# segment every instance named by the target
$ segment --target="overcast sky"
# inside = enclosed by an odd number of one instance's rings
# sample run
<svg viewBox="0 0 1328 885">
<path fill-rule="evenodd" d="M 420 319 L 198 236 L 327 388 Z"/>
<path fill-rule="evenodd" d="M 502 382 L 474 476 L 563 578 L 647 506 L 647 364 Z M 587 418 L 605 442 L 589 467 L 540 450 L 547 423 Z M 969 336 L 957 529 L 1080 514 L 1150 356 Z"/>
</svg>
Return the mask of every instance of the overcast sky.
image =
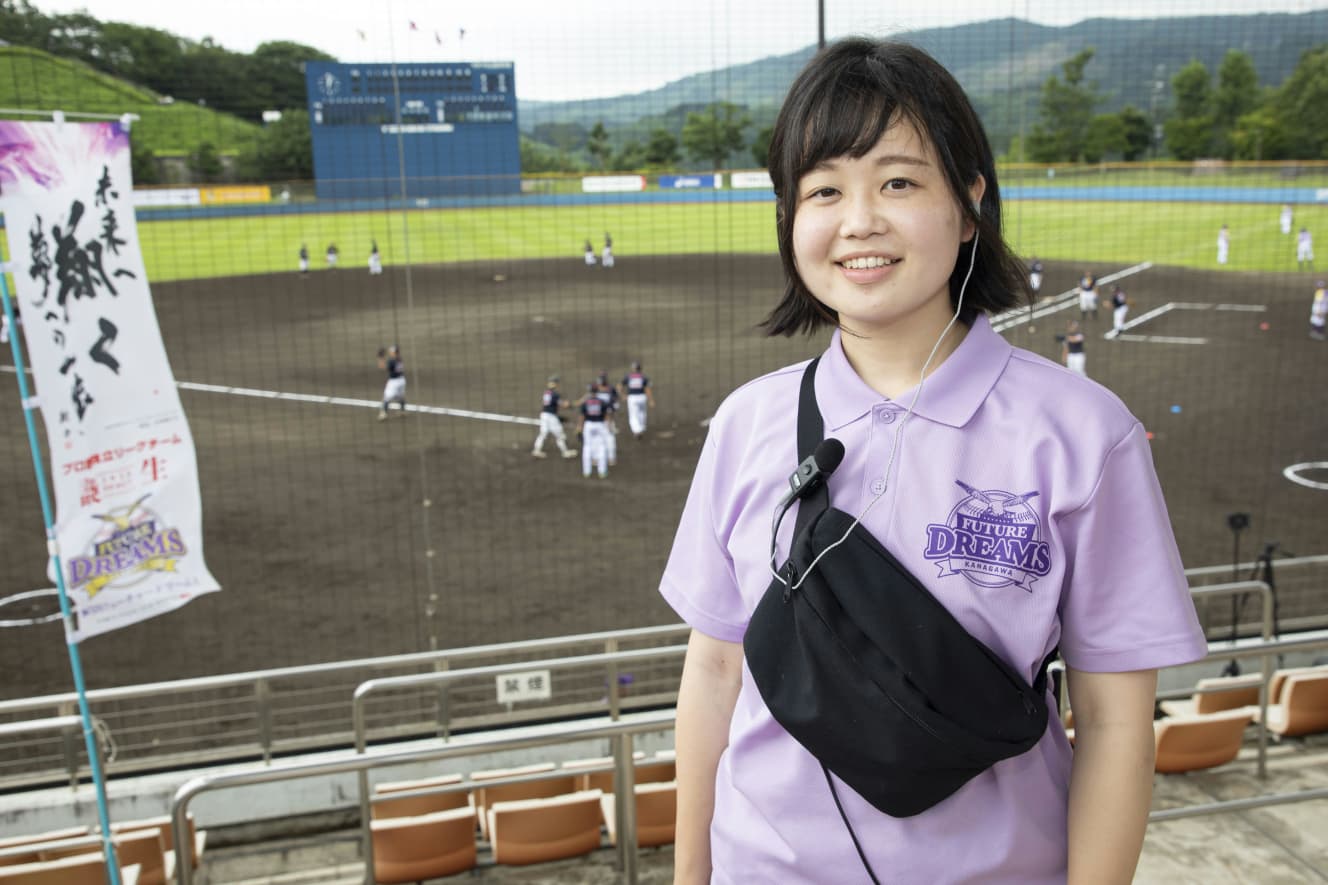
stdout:
<svg viewBox="0 0 1328 885">
<path fill-rule="evenodd" d="M 35 0 L 33 5 L 47 13 L 85 10 L 103 21 L 122 21 L 155 27 L 197 40 L 208 37 L 226 48 L 247 53 L 264 41 L 293 40 L 318 48 L 344 61 L 514 61 L 518 96 L 524 99 L 561 99 L 612 96 L 654 88 L 686 75 L 793 51 L 816 42 L 816 0 L 537 0 L 474 0 L 464 3 L 429 0 Z M 885 34 L 1014 16 L 1048 25 L 1064 25 L 1089 17 L 1139 18 L 1262 12 L 1305 12 L 1328 7 L 1328 0 L 929 0 L 825 0 L 827 36 L 855 33 Z"/>
</svg>

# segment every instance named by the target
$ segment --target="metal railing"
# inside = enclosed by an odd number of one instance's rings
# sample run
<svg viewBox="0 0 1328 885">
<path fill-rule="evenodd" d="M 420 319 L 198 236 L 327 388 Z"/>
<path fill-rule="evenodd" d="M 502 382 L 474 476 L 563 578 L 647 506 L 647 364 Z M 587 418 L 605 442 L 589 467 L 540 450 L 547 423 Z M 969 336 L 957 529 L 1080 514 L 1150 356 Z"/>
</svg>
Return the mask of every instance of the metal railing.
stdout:
<svg viewBox="0 0 1328 885">
<path fill-rule="evenodd" d="M 289 764 L 276 764 L 250 771 L 195 777 L 178 788 L 172 803 L 174 848 L 178 857 L 188 857 L 188 807 L 195 797 L 206 792 L 311 777 L 369 771 L 375 768 L 414 763 L 438 761 L 596 739 L 608 739 L 613 743 L 615 764 L 615 814 L 617 818 L 619 862 L 625 884 L 634 885 L 637 881 L 637 850 L 632 742 L 635 735 L 670 730 L 675 726 L 675 712 L 670 711 L 640 714 L 615 722 L 542 727 L 539 734 L 514 737 L 497 737 L 463 744 L 401 752 L 353 754 L 341 759 Z M 178 866 L 179 885 L 193 885 L 192 868 L 186 863 Z M 366 859 L 366 881 L 373 882 L 372 857 Z"/>
</svg>

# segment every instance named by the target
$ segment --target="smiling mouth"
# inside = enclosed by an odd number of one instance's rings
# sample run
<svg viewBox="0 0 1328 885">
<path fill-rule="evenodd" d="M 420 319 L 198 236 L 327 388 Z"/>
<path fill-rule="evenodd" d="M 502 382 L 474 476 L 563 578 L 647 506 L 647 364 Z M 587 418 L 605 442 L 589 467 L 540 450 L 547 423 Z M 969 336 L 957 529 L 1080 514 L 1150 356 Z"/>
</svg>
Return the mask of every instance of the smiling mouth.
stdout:
<svg viewBox="0 0 1328 885">
<path fill-rule="evenodd" d="M 848 259 L 837 263 L 848 270 L 866 270 L 895 265 L 900 262 L 902 258 L 886 258 L 881 255 Z"/>
</svg>

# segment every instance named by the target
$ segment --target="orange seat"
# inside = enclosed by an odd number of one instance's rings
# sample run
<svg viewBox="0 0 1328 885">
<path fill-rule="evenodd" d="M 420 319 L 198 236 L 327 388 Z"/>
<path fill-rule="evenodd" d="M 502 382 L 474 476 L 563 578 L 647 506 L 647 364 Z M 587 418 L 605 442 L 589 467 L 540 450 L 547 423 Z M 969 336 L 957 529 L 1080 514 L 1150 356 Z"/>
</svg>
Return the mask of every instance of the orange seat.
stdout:
<svg viewBox="0 0 1328 885">
<path fill-rule="evenodd" d="M 382 798 L 386 794 L 417 791 L 460 784 L 463 777 L 457 773 L 426 779 L 383 783 L 375 786 L 375 798 L 371 805 L 371 817 L 376 819 L 400 817 L 411 817 L 460 808 L 470 808 L 470 799 L 465 791 L 435 792 L 423 795 L 394 798 Z"/>
<path fill-rule="evenodd" d="M 164 847 L 171 863 L 176 864 L 180 862 L 174 855 L 173 819 L 170 815 L 129 821 L 111 825 L 112 833 L 123 833 L 141 830 L 156 830 L 160 832 Z M 186 842 L 192 852 L 191 869 L 198 869 L 206 843 L 207 832 L 198 830 L 193 814 L 189 812 L 187 819 L 191 838 Z"/>
<path fill-rule="evenodd" d="M 1289 675 L 1282 686 L 1278 702 L 1268 708 L 1267 726 L 1270 731 L 1284 737 L 1304 735 L 1328 731 L 1328 668 L 1317 668 L 1312 671 Z"/>
<path fill-rule="evenodd" d="M 676 782 L 654 782 L 636 785 L 636 825 L 638 846 L 654 846 L 672 844 L 675 840 L 677 788 Z M 615 795 L 606 794 L 601 797 L 602 814 L 607 827 L 610 843 L 617 844 L 616 831 Z"/>
<path fill-rule="evenodd" d="M 174 878 L 174 853 L 167 853 L 159 828 L 115 833 L 112 840 L 114 845 L 117 863 L 122 866 L 137 865 L 139 869 L 138 885 L 164 885 Z M 102 851 L 100 837 L 89 835 L 87 844 L 79 846 L 67 846 L 40 849 L 40 860 L 46 861 L 75 856 L 93 854 L 100 856 Z"/>
<path fill-rule="evenodd" d="M 672 753 L 646 758 L 644 753 L 636 752 L 634 756 L 635 763 L 634 776 L 635 783 L 667 782 L 676 779 L 676 765 Z M 592 789 L 598 789 L 606 793 L 615 792 L 616 780 L 614 770 L 589 772 L 577 776 L 575 789 L 581 791 Z M 604 757 L 597 759 L 578 760 L 562 764 L 565 769 L 595 766 L 611 766 L 615 763 L 613 757 Z"/>
<path fill-rule="evenodd" d="M 373 820 L 370 824 L 373 852 L 374 880 L 379 883 L 405 883 L 452 875 L 475 867 L 477 858 L 474 811 L 467 807 L 411 817 L 397 817 Z"/>
<path fill-rule="evenodd" d="M 104 854 L 82 854 L 53 860 L 12 866 L 0 867 L 0 882 L 4 885 L 104 885 L 108 880 Z M 137 885 L 138 867 L 132 866 L 122 867 L 121 876 L 122 885 Z"/>
<path fill-rule="evenodd" d="M 486 784 L 478 787 L 471 793 L 471 803 L 479 817 L 481 834 L 489 839 L 487 810 L 495 803 L 500 802 L 553 797 L 575 792 L 575 776 L 568 774 L 534 781 L 502 784 Z M 479 771 L 470 773 L 472 780 L 483 781 L 526 776 L 555 771 L 554 763 L 542 763 L 518 768 Z"/>
<path fill-rule="evenodd" d="M 494 803 L 488 810 L 488 826 L 495 863 L 517 865 L 538 863 L 583 855 L 599 849 L 601 842 L 601 791 L 589 790 L 550 798 Z"/>
<path fill-rule="evenodd" d="M 1216 713 L 1169 717 L 1154 722 L 1156 756 L 1155 771 L 1162 773 L 1175 773 L 1209 768 L 1224 764 L 1236 758 L 1241 747 L 1245 728 L 1253 719 L 1252 711 L 1247 708 Z"/>
</svg>

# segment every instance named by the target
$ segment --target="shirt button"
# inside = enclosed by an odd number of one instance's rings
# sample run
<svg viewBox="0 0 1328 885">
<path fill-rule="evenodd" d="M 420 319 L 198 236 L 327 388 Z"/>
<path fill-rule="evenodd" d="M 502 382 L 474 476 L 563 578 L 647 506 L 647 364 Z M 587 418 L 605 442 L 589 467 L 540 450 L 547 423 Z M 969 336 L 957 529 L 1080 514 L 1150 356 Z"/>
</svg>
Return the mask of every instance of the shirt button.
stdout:
<svg viewBox="0 0 1328 885">
<path fill-rule="evenodd" d="M 884 492 L 886 485 L 883 478 L 876 478 L 870 485 L 871 493 L 878 496 Z"/>
<path fill-rule="evenodd" d="M 896 413 L 892 410 L 886 410 L 879 412 L 879 421 L 883 424 L 892 424 L 896 419 Z"/>
</svg>

